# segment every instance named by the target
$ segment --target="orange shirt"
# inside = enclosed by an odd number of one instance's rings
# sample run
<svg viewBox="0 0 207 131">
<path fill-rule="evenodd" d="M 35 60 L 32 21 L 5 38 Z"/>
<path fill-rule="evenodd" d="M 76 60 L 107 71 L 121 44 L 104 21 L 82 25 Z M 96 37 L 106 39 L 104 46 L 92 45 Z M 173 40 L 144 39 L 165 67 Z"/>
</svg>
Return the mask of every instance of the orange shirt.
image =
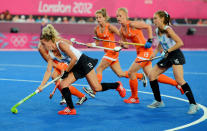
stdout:
<svg viewBox="0 0 207 131">
<path fill-rule="evenodd" d="M 109 24 L 108 22 L 104 28 L 104 30 L 105 31 L 101 32 L 100 26 L 98 26 L 96 27 L 97 37 L 101 39 L 115 41 L 115 37 L 114 34 L 109 31 Z M 107 48 L 112 48 L 112 49 L 116 47 L 116 44 L 111 42 L 103 42 L 103 46 Z M 110 50 L 105 50 L 103 51 L 107 52 Z"/>
<path fill-rule="evenodd" d="M 145 44 L 146 42 L 145 38 L 141 29 L 139 29 L 131 28 L 129 24 L 131 22 L 129 21 L 128 21 L 126 26 L 126 30 L 124 30 L 121 26 L 121 32 L 125 38 L 130 40 L 134 43 L 141 43 Z M 142 46 L 135 46 L 136 48 L 137 54 L 138 52 L 147 51 L 152 51 L 152 48 L 148 48 L 148 49 Z"/>
</svg>

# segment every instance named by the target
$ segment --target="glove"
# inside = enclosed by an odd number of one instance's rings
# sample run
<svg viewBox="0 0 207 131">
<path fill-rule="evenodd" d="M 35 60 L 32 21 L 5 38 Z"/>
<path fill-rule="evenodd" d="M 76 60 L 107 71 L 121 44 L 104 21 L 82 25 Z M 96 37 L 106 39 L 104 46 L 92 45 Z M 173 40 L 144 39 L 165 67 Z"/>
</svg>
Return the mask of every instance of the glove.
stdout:
<svg viewBox="0 0 207 131">
<path fill-rule="evenodd" d="M 148 39 L 148 40 L 145 44 L 145 48 L 150 48 L 152 45 L 152 39 Z"/>
<path fill-rule="evenodd" d="M 63 79 L 67 77 L 69 73 L 70 72 L 65 71 L 64 72 L 61 78 Z"/>
<path fill-rule="evenodd" d="M 88 48 L 92 47 L 96 47 L 96 43 L 88 43 L 87 46 Z"/>
<path fill-rule="evenodd" d="M 161 54 L 162 59 L 163 58 L 167 58 L 167 57 L 169 53 L 167 50 L 164 50 Z"/>
<path fill-rule="evenodd" d="M 119 45 L 118 47 L 116 47 L 115 46 L 114 51 L 118 52 L 122 49 Z"/>
</svg>

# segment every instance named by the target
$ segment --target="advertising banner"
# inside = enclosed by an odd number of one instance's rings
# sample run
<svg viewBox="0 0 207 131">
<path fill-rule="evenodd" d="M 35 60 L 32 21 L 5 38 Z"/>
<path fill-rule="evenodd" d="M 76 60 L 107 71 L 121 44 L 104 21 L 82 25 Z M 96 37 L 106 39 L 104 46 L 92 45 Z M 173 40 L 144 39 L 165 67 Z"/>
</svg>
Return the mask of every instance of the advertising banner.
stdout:
<svg viewBox="0 0 207 131">
<path fill-rule="evenodd" d="M 111 17 L 116 17 L 116 10 L 121 7 L 127 8 L 129 12 L 129 17 L 140 17 L 144 18 L 153 17 L 154 12 L 158 10 L 166 10 L 170 14 L 172 18 L 207 18 L 207 12 L 206 14 L 207 4 L 207 0 L 1 0 L 1 4 L 0 13 L 8 9 L 12 14 L 25 15 L 33 14 L 31 15 L 43 15 L 48 14 L 46 15 L 67 16 L 82 16 L 89 17 L 93 16 L 97 9 L 106 8 L 108 13 Z"/>
</svg>

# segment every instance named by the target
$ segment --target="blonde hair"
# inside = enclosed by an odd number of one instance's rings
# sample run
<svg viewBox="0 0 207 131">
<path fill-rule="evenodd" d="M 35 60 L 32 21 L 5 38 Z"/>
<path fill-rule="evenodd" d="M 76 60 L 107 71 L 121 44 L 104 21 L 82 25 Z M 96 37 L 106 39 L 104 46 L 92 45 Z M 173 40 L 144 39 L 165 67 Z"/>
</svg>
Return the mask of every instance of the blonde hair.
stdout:
<svg viewBox="0 0 207 131">
<path fill-rule="evenodd" d="M 102 14 L 102 15 L 106 20 L 107 21 L 108 21 L 110 17 L 107 15 L 106 8 L 102 8 L 102 9 L 96 11 L 95 14 Z"/>
<path fill-rule="evenodd" d="M 42 29 L 42 34 L 40 39 L 44 39 L 48 41 L 51 40 L 53 41 L 51 42 L 55 42 L 55 38 L 56 39 L 60 37 L 59 34 L 59 32 L 55 29 L 53 25 L 49 24 Z"/>
<path fill-rule="evenodd" d="M 128 12 L 127 8 L 118 8 L 117 12 L 121 11 L 124 12 L 128 20 Z"/>
</svg>

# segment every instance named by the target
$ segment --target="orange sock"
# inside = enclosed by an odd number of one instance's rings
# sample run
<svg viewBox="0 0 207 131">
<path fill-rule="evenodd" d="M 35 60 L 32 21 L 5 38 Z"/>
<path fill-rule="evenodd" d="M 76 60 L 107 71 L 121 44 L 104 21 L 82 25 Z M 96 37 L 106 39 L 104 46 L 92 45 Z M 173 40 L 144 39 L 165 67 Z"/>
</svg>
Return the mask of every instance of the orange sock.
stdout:
<svg viewBox="0 0 207 131">
<path fill-rule="evenodd" d="M 97 74 L 98 82 L 101 83 L 102 79 L 102 74 Z"/>
<path fill-rule="evenodd" d="M 74 95 L 78 97 L 79 98 L 86 96 L 73 86 L 70 86 L 69 88 L 72 95 Z"/>
<path fill-rule="evenodd" d="M 159 74 L 158 81 L 158 82 L 172 85 L 173 86 L 177 86 L 178 85 L 176 81 L 173 79 L 163 74 L 161 74 L 160 76 Z"/>
<path fill-rule="evenodd" d="M 142 80 L 141 79 L 143 78 L 143 74 L 141 73 L 136 73 L 137 80 L 138 79 Z M 125 71 L 125 77 L 128 78 L 129 78 L 128 71 Z"/>
<path fill-rule="evenodd" d="M 129 84 L 131 89 L 132 97 L 134 98 L 138 98 L 138 80 L 136 79 L 132 80 L 129 80 Z"/>
<path fill-rule="evenodd" d="M 141 80 L 143 78 L 143 74 L 141 73 L 136 73 L 136 75 L 137 79 Z"/>
</svg>

